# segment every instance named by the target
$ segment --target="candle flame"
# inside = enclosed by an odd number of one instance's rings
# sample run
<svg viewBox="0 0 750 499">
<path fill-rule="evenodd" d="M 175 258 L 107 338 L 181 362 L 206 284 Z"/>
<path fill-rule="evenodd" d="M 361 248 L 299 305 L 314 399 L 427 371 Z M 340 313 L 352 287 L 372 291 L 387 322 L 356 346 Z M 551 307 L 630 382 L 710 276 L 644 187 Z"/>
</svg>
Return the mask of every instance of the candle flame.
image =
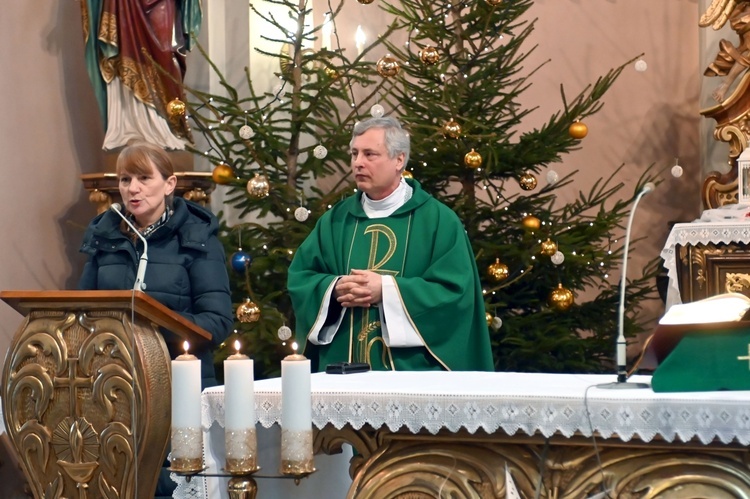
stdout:
<svg viewBox="0 0 750 499">
<path fill-rule="evenodd" d="M 293 342 L 292 344 L 292 348 L 294 351 L 296 355 L 298 347 L 298 346 L 297 342 Z"/>
<path fill-rule="evenodd" d="M 187 354 L 189 350 L 189 343 L 188 341 L 184 341 L 183 346 L 185 353 Z"/>
<path fill-rule="evenodd" d="M 239 353 L 240 349 L 240 344 L 239 340 L 235 340 L 234 343 L 234 347 L 237 353 Z"/>
</svg>

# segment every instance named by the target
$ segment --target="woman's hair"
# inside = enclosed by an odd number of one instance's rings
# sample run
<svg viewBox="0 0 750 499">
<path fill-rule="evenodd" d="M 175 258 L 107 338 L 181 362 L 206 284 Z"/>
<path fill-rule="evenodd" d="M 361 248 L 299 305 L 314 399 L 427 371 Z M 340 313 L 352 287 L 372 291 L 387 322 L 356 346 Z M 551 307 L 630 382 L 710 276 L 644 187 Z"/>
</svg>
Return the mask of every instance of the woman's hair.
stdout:
<svg viewBox="0 0 750 499">
<path fill-rule="evenodd" d="M 160 173 L 165 180 L 174 175 L 174 168 L 168 154 L 161 148 L 153 144 L 146 142 L 136 142 L 126 146 L 119 154 L 116 165 L 116 172 L 118 176 L 124 173 L 132 175 L 141 175 L 151 173 L 152 169 L 151 164 Z"/>
</svg>

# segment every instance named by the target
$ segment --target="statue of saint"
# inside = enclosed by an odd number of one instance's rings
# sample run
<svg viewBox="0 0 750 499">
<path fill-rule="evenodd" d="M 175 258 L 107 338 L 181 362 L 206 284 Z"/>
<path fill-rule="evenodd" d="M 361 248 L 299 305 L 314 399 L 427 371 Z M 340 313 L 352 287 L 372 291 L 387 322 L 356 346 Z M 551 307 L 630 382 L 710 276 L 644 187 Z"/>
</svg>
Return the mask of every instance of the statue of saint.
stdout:
<svg viewBox="0 0 750 499">
<path fill-rule="evenodd" d="M 185 54 L 191 47 L 191 35 L 197 35 L 202 19 L 200 0 L 81 0 L 87 71 L 92 82 L 106 132 L 102 149 L 111 150 L 124 146 L 133 139 L 146 140 L 168 150 L 183 150 L 189 131 L 184 115 L 170 115 L 167 104 L 174 99 L 185 100 L 181 85 L 185 72 Z"/>
<path fill-rule="evenodd" d="M 699 27 L 711 26 L 715 30 L 720 30 L 728 20 L 732 29 L 739 37 L 739 42 L 736 46 L 726 39 L 721 39 L 719 51 L 714 61 L 705 69 L 704 76 L 721 76 L 725 78 L 712 95 L 717 102 L 723 102 L 727 92 L 736 79 L 750 67 L 750 1 L 742 0 L 714 0 L 699 20 Z"/>
</svg>

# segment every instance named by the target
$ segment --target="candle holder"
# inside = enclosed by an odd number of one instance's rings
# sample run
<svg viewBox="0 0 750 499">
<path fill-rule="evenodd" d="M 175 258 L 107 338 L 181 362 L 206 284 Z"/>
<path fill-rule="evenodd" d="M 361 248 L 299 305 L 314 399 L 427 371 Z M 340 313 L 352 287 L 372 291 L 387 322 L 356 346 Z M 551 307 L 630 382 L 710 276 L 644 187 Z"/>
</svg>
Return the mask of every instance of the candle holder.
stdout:
<svg viewBox="0 0 750 499">
<path fill-rule="evenodd" d="M 241 430 L 226 430 L 225 445 L 226 450 L 225 467 L 226 472 L 233 475 L 246 475 L 254 473 L 259 470 L 257 463 L 257 439 L 255 427 Z"/>
<path fill-rule="evenodd" d="M 171 452 L 170 469 L 176 473 L 187 474 L 196 473 L 203 470 L 202 439 L 202 430 L 199 426 L 198 428 L 173 428 L 171 438 Z"/>
<path fill-rule="evenodd" d="M 310 361 L 303 355 L 295 353 L 284 358 L 282 362 L 282 414 L 281 437 L 281 456 L 280 471 L 282 475 L 294 477 L 296 482 L 315 471 L 313 453 L 313 433 L 311 417 Z"/>
<path fill-rule="evenodd" d="M 312 428 L 306 431 L 298 431 L 284 430 L 282 427 L 281 438 L 281 453 L 282 457 L 281 462 L 280 473 L 287 476 L 292 476 L 298 481 L 316 471 L 314 466 L 313 447 L 313 432 Z"/>
</svg>

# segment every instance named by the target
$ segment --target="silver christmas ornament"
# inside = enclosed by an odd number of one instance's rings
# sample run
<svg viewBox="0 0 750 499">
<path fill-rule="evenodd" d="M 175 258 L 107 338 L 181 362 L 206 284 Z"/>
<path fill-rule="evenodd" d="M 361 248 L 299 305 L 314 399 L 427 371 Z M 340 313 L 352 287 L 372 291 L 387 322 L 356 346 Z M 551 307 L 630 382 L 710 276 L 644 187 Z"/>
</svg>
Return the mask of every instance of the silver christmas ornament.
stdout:
<svg viewBox="0 0 750 499">
<path fill-rule="evenodd" d="M 382 117 L 384 115 L 385 111 L 382 105 L 378 104 L 375 104 L 370 108 L 370 112 L 373 117 L 378 118 Z"/>
<path fill-rule="evenodd" d="M 252 138 L 254 135 L 254 130 L 248 125 L 243 125 L 239 130 L 239 134 L 241 138 L 246 139 L 246 140 Z"/>
<path fill-rule="evenodd" d="M 642 59 L 637 60 L 634 65 L 636 71 L 640 72 L 644 72 L 646 71 L 648 66 L 647 63 Z"/>
<path fill-rule="evenodd" d="M 673 177 L 678 178 L 682 176 L 683 174 L 683 169 L 680 165 L 676 164 L 671 169 L 671 173 Z"/>
<path fill-rule="evenodd" d="M 546 175 L 546 177 L 548 184 L 553 185 L 557 183 L 559 179 L 559 176 L 557 172 L 553 170 L 549 170 Z"/>
<path fill-rule="evenodd" d="M 503 323 L 502 319 L 496 316 L 494 318 L 493 316 L 491 323 L 491 327 L 495 330 L 497 330 L 501 328 Z"/>
<path fill-rule="evenodd" d="M 307 220 L 309 216 L 309 210 L 304 207 L 300 207 L 295 210 L 294 214 L 295 218 L 300 222 L 303 222 Z"/>
<path fill-rule="evenodd" d="M 559 265 L 563 263 L 565 258 L 563 253 L 561 251 L 557 251 L 551 257 L 552 264 Z"/>
<path fill-rule="evenodd" d="M 292 334 L 291 330 L 288 326 L 284 325 L 278 329 L 277 333 L 280 340 L 285 341 L 286 341 L 291 338 Z"/>
<path fill-rule="evenodd" d="M 314 148 L 313 153 L 314 157 L 318 159 L 322 159 L 326 157 L 328 152 L 326 148 L 322 145 L 319 145 Z"/>
</svg>

